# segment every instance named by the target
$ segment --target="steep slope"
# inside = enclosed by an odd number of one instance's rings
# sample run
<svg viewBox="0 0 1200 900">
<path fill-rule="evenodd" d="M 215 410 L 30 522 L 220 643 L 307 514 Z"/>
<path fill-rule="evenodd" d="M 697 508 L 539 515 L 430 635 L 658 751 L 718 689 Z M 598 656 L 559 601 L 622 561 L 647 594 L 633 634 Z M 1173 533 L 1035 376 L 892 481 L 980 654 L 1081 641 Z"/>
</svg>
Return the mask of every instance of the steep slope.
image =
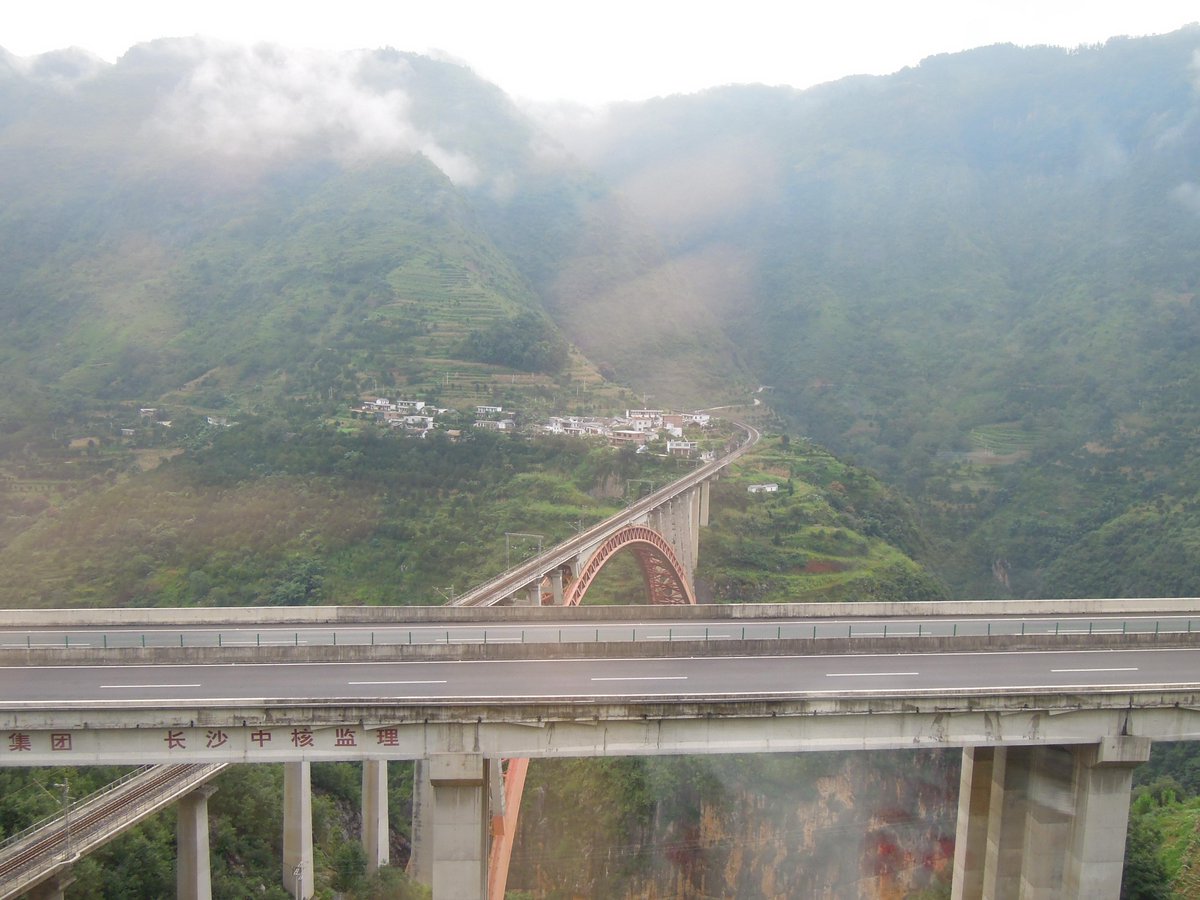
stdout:
<svg viewBox="0 0 1200 900">
<path fill-rule="evenodd" d="M 924 501 L 927 516 L 956 541 L 946 548 L 945 571 L 958 591 L 977 595 L 1071 590 L 1042 578 L 1043 569 L 1106 520 L 1150 496 L 1191 503 L 1195 481 L 1187 447 L 1197 435 L 1195 349 L 1200 338 L 1200 306 L 1195 301 L 1200 258 L 1200 188 L 1193 161 L 1200 142 L 1199 28 L 1080 49 L 993 47 L 932 59 L 886 78 L 855 78 L 803 92 L 765 87 L 733 87 L 620 108 L 598 129 L 578 135 L 572 147 L 620 189 L 669 250 L 683 278 L 715 289 L 694 294 L 722 320 L 748 367 L 775 390 L 771 401 L 804 431 L 839 452 L 879 468 Z M 1164 590 L 1200 593 L 1194 574 L 1161 582 Z M 1108 591 L 1139 590 L 1127 581 Z"/>
<path fill-rule="evenodd" d="M 530 311 L 548 334 L 552 330 L 528 284 L 487 237 L 455 182 L 482 183 L 487 177 L 472 153 L 481 131 L 462 134 L 462 123 L 478 116 L 473 106 L 449 116 L 455 77 L 478 82 L 455 67 L 392 53 L 314 61 L 302 71 L 288 58 L 184 42 L 162 42 L 135 49 L 118 63 L 63 86 L 38 68 L 8 72 L 3 81 L 0 152 L 6 162 L 0 185 L 0 236 L 6 248 L 0 304 L 6 377 L 31 376 L 38 385 L 85 397 L 154 399 L 216 369 L 225 385 L 240 388 L 287 376 L 292 390 L 355 390 L 354 375 L 370 368 L 378 372 L 450 359 L 470 359 L 463 342 L 472 332 Z M 490 104 L 489 152 L 527 140 L 519 118 L 497 95 Z M 423 127 L 441 99 L 436 125 L 444 139 Z M 314 367 L 328 370 L 309 385 Z"/>
</svg>

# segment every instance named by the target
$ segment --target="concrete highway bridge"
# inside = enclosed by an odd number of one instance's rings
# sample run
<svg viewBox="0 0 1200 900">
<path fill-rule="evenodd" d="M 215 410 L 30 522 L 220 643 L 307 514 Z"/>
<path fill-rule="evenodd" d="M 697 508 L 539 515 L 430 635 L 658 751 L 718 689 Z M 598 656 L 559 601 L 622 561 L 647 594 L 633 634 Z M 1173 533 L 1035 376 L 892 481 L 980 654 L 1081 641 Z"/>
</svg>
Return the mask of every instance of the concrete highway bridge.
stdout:
<svg viewBox="0 0 1200 900">
<path fill-rule="evenodd" d="M 215 618 L 229 610 L 188 611 L 193 627 L 166 622 L 175 611 L 91 611 L 104 625 L 57 634 L 33 612 L 1 636 L 0 760 L 7 765 L 153 764 L 160 767 L 269 762 L 286 764 L 284 874 L 294 892 L 307 897 L 313 883 L 307 771 L 314 760 L 363 761 L 365 832 L 372 866 L 387 863 L 386 764 L 400 759 L 421 760 L 413 866 L 432 881 L 436 897 L 485 897 L 497 846 L 515 823 L 515 806 L 504 807 L 502 761 L 574 756 L 691 754 L 962 747 L 964 761 L 956 846 L 955 897 L 1118 896 L 1131 772 L 1155 740 L 1200 739 L 1200 611 L 1188 600 L 713 607 L 628 607 L 363 610 L 372 621 L 353 621 L 349 610 L 272 610 L 254 639 Z M 207 870 L 203 796 L 189 789 L 181 807 L 180 896 L 203 896 Z M 142 648 L 141 627 L 154 635 Z"/>
<path fill-rule="evenodd" d="M 313 883 L 309 767 L 316 760 L 362 761 L 364 840 L 371 868 L 388 864 L 386 769 L 389 760 L 418 760 L 412 869 L 442 899 L 501 897 L 527 761 L 555 757 L 961 747 L 963 758 L 954 876 L 954 897 L 1118 897 L 1132 768 L 1147 758 L 1152 741 L 1200 739 L 1200 608 L 1194 600 L 1069 601 L 696 607 L 691 586 L 697 529 L 707 516 L 706 485 L 746 444 L 725 457 L 443 608 L 12 611 L 0 634 L 0 765 L 154 765 L 130 783 L 158 782 L 158 805 L 180 799 L 179 897 L 209 897 L 205 766 L 282 762 L 285 766 L 283 883 L 297 897 L 312 896 Z M 42 897 L 62 896 L 63 871 L 82 849 L 67 816 L 0 848 L 0 899 L 42 882 Z M 653 606 L 575 608 L 600 567 L 622 550 L 638 556 Z M 62 837 L 37 863 L 27 846 L 51 831 Z"/>
</svg>

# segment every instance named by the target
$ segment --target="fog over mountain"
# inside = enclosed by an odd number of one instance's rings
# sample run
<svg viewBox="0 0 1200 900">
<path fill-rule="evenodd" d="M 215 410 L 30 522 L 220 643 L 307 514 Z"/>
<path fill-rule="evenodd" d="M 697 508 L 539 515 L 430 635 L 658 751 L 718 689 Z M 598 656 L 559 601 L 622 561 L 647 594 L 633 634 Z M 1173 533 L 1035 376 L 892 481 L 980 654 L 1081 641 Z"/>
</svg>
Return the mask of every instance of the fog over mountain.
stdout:
<svg viewBox="0 0 1200 900">
<path fill-rule="evenodd" d="M 974 536 L 945 549 L 949 580 L 967 593 L 1070 591 L 1053 567 L 1114 517 L 1156 497 L 1167 508 L 1191 498 L 1189 462 L 1167 451 L 1196 426 L 1186 395 L 1192 386 L 1200 182 L 1194 163 L 1200 131 L 1200 32 L 1195 29 L 1077 49 L 992 47 L 929 59 L 889 77 L 856 77 L 809 90 L 738 85 L 578 115 L 526 112 L 463 66 L 395 51 L 331 54 L 175 38 L 137 46 L 113 66 L 74 50 L 2 62 L 0 88 L 3 213 L 7 378 L 36 393 L 57 390 L 150 400 L 217 369 L 229 390 L 287 369 L 273 324 L 292 320 L 290 366 L 337 338 L 345 367 L 363 369 L 353 321 L 402 292 L 404 263 L 455 247 L 455 260 L 499 295 L 506 316 L 533 309 L 608 374 L 665 402 L 699 402 L 766 383 L 796 428 L 879 469 L 926 503 L 933 528 Z M 1049 472 L 1066 500 L 1047 508 L 1026 485 Z M 1139 592 L 1187 589 L 1154 576 Z M 379 285 L 346 299 L 347 277 Z M 1007 560 L 1008 586 L 991 581 L 995 560 Z M 408 358 L 394 346 L 390 366 Z"/>
</svg>

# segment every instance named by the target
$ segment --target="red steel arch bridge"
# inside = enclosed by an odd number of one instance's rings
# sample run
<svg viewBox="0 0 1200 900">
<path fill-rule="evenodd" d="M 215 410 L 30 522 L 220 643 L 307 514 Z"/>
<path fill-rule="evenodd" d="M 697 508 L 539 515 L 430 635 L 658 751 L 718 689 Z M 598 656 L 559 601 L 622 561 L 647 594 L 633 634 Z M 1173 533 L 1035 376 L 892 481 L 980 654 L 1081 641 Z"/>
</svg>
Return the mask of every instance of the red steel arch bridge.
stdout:
<svg viewBox="0 0 1200 900">
<path fill-rule="evenodd" d="M 617 554 L 627 550 L 637 558 L 647 588 L 647 602 L 654 604 L 684 605 L 696 603 L 692 583 L 698 552 L 699 528 L 708 525 L 710 485 L 725 467 L 749 450 L 761 438 L 757 428 L 735 422 L 745 437 L 720 457 L 701 466 L 693 472 L 631 504 L 627 508 L 460 596 L 451 605 L 469 607 L 491 606 L 511 602 L 533 605 L 578 605 L 601 570 Z"/>
</svg>

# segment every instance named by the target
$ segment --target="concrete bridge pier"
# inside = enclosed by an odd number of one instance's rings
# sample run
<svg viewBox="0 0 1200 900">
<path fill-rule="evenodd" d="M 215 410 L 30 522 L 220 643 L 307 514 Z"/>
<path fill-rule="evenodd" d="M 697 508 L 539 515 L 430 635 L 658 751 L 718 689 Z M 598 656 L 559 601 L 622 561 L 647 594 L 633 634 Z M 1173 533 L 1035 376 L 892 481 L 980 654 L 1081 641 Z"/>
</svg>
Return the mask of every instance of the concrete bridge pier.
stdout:
<svg viewBox="0 0 1200 900">
<path fill-rule="evenodd" d="M 306 900 L 314 895 L 313 845 L 310 762 L 305 761 L 284 764 L 284 794 L 282 879 L 284 887 L 298 900 Z"/>
<path fill-rule="evenodd" d="M 368 873 L 372 874 L 390 863 L 389 828 L 389 809 L 387 787 L 387 760 L 364 760 L 362 766 L 362 840 L 366 856 Z"/>
<path fill-rule="evenodd" d="M 1149 738 L 1109 737 L 1096 744 L 1075 746 L 969 747 L 963 753 L 952 896 L 955 900 L 1035 900 L 1042 898 L 1079 897 L 1118 900 L 1120 889 L 1132 770 L 1149 757 Z"/>
<path fill-rule="evenodd" d="M 480 753 L 438 753 L 417 762 L 414 792 L 413 848 L 408 873 L 417 880 L 430 885 L 437 900 L 484 900 L 486 893 L 491 819 L 489 813 L 489 764 Z"/>
<path fill-rule="evenodd" d="M 66 868 L 38 884 L 25 895 L 30 900 L 64 900 L 66 888 L 77 880 L 71 868 Z"/>
<path fill-rule="evenodd" d="M 1076 802 L 1063 896 L 1095 897 L 1118 896 L 1121 883 L 1133 769 L 1149 759 L 1151 742 L 1149 738 L 1120 737 L 1107 739 L 1097 744 L 1074 748 Z"/>
<path fill-rule="evenodd" d="M 212 900 L 208 803 L 208 799 L 218 790 L 215 785 L 205 784 L 180 799 L 177 805 L 177 899 L 182 900 Z"/>
<path fill-rule="evenodd" d="M 428 760 L 418 758 L 414 763 L 413 778 L 411 844 L 410 855 L 406 870 L 410 877 L 424 885 L 431 885 L 433 876 L 432 863 L 432 812 L 434 807 L 433 790 L 431 783 Z"/>
<path fill-rule="evenodd" d="M 688 492 L 688 535 L 691 540 L 688 543 L 688 549 L 691 554 L 691 559 L 687 570 L 691 576 L 691 586 L 695 591 L 696 585 L 696 564 L 700 558 L 700 508 L 704 482 L 700 483 Z"/>
</svg>

